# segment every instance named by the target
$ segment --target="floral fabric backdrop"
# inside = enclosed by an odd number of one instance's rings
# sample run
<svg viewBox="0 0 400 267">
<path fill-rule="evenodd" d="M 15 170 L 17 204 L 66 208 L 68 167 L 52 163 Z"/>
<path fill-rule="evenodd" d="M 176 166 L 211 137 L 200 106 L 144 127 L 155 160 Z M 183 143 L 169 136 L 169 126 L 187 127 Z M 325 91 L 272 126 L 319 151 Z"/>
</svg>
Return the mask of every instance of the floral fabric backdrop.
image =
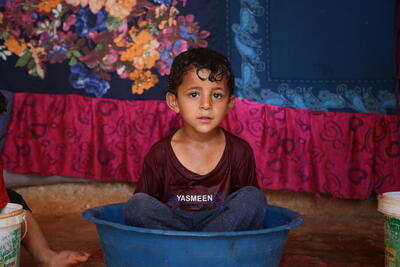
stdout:
<svg viewBox="0 0 400 267">
<path fill-rule="evenodd" d="M 0 17 L 0 38 L 4 41 L 0 47 L 0 55 L 3 59 L 0 69 L 2 73 L 0 84 L 3 89 L 14 91 L 24 91 L 28 90 L 49 93 L 73 93 L 98 97 L 126 98 L 155 98 L 154 94 L 141 96 L 151 88 L 159 91 L 156 98 L 162 98 L 163 85 L 160 81 L 169 71 L 173 57 L 191 47 L 205 47 L 209 44 L 206 39 L 210 34 L 208 30 L 201 29 L 193 14 L 182 14 L 182 10 L 187 13 L 195 7 L 186 5 L 186 1 L 100 0 L 19 0 L 15 1 L 2 1 L 2 10 Z M 17 82 L 15 77 L 22 77 Z"/>
<path fill-rule="evenodd" d="M 400 129 L 399 117 L 393 114 L 396 109 L 395 92 L 394 39 L 395 1 L 361 0 L 337 0 L 334 4 L 313 0 L 300 2 L 293 0 L 237 0 L 231 1 L 153 0 L 0 0 L 0 88 L 13 95 L 12 112 L 0 117 L 0 124 L 10 119 L 7 131 L 0 132 L 0 137 L 6 136 L 1 157 L 7 170 L 15 172 L 88 178 L 96 180 L 138 181 L 143 158 L 153 143 L 181 125 L 181 120 L 164 104 L 165 80 L 174 56 L 191 47 L 210 47 L 227 55 L 232 62 L 236 76 L 237 102 L 222 126 L 247 140 L 254 149 L 260 187 L 330 194 L 336 198 L 366 199 L 370 194 L 400 189 Z"/>
</svg>

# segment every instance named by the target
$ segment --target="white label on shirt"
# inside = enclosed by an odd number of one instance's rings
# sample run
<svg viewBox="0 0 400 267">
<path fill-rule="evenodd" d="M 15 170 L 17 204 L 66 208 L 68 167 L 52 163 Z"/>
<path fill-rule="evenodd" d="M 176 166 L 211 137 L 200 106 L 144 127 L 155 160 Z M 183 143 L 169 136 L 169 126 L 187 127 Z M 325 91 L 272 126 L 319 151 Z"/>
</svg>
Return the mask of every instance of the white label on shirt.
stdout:
<svg viewBox="0 0 400 267">
<path fill-rule="evenodd" d="M 177 197 L 178 201 L 187 202 L 204 202 L 213 201 L 213 195 L 177 195 Z"/>
</svg>

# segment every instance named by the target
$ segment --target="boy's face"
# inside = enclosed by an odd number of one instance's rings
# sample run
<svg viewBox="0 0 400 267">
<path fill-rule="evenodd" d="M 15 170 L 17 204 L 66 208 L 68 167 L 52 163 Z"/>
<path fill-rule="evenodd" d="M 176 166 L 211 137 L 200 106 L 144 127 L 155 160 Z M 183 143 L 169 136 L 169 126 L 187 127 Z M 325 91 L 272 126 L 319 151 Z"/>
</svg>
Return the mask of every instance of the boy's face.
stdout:
<svg viewBox="0 0 400 267">
<path fill-rule="evenodd" d="M 206 133 L 211 131 L 218 127 L 227 113 L 234 106 L 234 96 L 230 95 L 227 83 L 226 77 L 220 81 L 212 82 L 208 80 L 210 71 L 206 69 L 201 69 L 198 73 L 205 80 L 201 80 L 198 76 L 194 67 L 185 74 L 181 83 L 177 90 L 177 96 L 171 93 L 167 93 L 167 105 L 176 112 L 181 114 L 184 121 L 184 127 L 186 127 L 197 132 Z"/>
</svg>

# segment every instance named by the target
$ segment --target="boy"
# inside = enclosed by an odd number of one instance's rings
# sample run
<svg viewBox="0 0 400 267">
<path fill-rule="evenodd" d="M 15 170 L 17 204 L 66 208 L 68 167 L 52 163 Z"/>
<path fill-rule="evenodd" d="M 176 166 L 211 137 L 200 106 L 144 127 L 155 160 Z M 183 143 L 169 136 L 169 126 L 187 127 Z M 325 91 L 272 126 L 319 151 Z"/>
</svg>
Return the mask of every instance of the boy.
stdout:
<svg viewBox="0 0 400 267">
<path fill-rule="evenodd" d="M 4 185 L 3 168 L 1 160 L 0 161 L 0 210 L 9 202 L 22 205 L 25 210 L 26 221 L 28 228 L 27 234 L 22 241 L 22 243 L 32 256 L 39 267 L 63 267 L 76 265 L 87 261 L 90 255 L 86 252 L 70 251 L 55 251 L 50 248 L 46 239 L 41 230 L 39 225 L 33 216 L 28 206 L 20 194 L 10 189 L 6 189 Z M 6 97 L 0 93 L 0 114 L 6 111 L 7 103 Z"/>
<path fill-rule="evenodd" d="M 266 210 L 266 200 L 257 183 L 255 163 L 252 150 L 248 143 L 219 127 L 225 116 L 234 104 L 234 77 L 229 61 L 223 55 L 206 48 L 196 48 L 180 54 L 174 60 L 168 80 L 168 89 L 166 100 L 169 107 L 182 116 L 183 126 L 171 135 L 156 143 L 145 157 L 143 170 L 134 195 L 129 199 L 124 208 L 125 221 L 129 225 L 157 229 L 170 230 L 216 232 L 249 230 L 256 229 L 262 225 Z"/>
</svg>

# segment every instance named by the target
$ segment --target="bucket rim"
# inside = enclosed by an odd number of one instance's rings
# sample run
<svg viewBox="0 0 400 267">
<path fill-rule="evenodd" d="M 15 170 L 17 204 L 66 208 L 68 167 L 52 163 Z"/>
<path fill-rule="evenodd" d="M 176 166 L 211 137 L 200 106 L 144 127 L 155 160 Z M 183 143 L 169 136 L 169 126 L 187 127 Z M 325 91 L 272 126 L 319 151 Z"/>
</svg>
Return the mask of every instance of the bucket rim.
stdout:
<svg viewBox="0 0 400 267">
<path fill-rule="evenodd" d="M 391 191 L 389 192 L 385 192 L 380 195 L 378 195 L 378 198 L 389 198 L 395 200 L 400 200 L 400 191 Z"/>
<path fill-rule="evenodd" d="M 14 203 L 7 203 L 7 204 L 4 208 L 8 205 L 13 206 L 17 209 L 7 213 L 0 214 L 0 219 L 6 219 L 12 217 L 13 217 L 24 214 L 24 210 L 22 205 Z"/>
<path fill-rule="evenodd" d="M 194 237 L 233 237 L 240 236 L 259 235 L 281 231 L 285 231 L 298 226 L 302 224 L 304 220 L 303 216 L 296 212 L 287 208 L 272 205 L 268 205 L 267 213 L 269 209 L 284 211 L 287 212 L 291 219 L 290 223 L 269 228 L 253 230 L 230 232 L 197 232 L 185 231 L 163 230 L 144 228 L 126 225 L 95 218 L 94 214 L 98 212 L 105 207 L 120 206 L 125 203 L 117 203 L 91 208 L 86 210 L 81 214 L 85 220 L 93 222 L 97 225 L 104 225 L 111 226 L 118 229 L 131 231 L 134 230 L 141 233 L 147 234 L 162 235 L 171 236 Z"/>
</svg>

